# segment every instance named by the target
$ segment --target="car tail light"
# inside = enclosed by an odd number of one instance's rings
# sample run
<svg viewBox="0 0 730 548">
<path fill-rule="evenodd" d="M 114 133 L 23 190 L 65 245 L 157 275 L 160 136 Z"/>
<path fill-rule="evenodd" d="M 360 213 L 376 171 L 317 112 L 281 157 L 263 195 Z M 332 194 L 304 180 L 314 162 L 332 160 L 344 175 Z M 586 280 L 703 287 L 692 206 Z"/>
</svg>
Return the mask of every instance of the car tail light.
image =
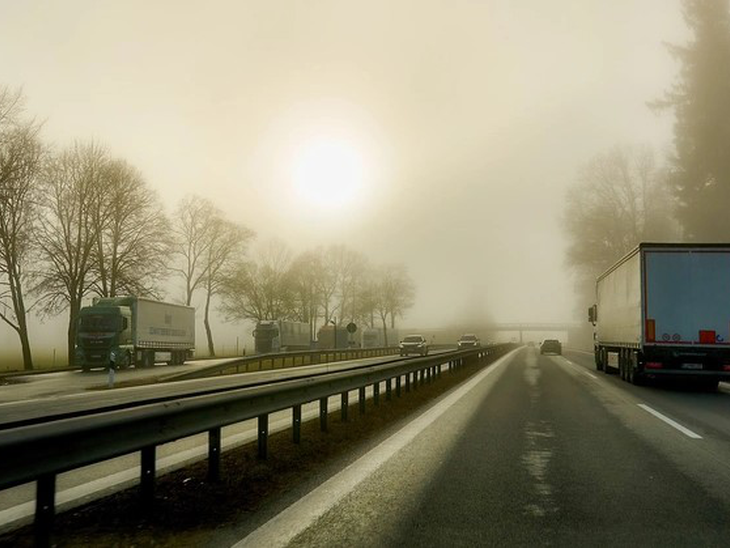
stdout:
<svg viewBox="0 0 730 548">
<path fill-rule="evenodd" d="M 662 369 L 663 365 L 661 362 L 646 362 L 645 364 L 645 368 L 648 369 Z"/>
<path fill-rule="evenodd" d="M 730 371 L 730 364 L 726 364 L 725 365 L 724 364 L 722 368 L 723 370 L 724 371 Z"/>
</svg>

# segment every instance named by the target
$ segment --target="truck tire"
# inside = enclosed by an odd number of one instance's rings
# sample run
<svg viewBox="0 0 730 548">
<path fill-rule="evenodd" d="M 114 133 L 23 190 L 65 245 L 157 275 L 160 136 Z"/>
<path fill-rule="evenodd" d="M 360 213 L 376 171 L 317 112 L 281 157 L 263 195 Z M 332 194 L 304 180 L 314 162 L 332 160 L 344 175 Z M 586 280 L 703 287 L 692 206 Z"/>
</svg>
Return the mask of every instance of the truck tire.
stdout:
<svg viewBox="0 0 730 548">
<path fill-rule="evenodd" d="M 604 366 L 604 373 L 607 374 L 607 375 L 611 373 L 610 369 L 611 369 L 608 362 L 608 350 L 605 348 L 602 349 L 602 354 Z"/>
<path fill-rule="evenodd" d="M 604 369 L 604 365 L 602 361 L 602 350 L 599 348 L 594 350 L 594 359 L 597 371 L 603 371 Z"/>
<path fill-rule="evenodd" d="M 144 350 L 142 356 L 142 364 L 141 364 L 143 368 L 149 368 L 154 366 L 155 359 L 155 355 L 154 351 Z"/>
</svg>

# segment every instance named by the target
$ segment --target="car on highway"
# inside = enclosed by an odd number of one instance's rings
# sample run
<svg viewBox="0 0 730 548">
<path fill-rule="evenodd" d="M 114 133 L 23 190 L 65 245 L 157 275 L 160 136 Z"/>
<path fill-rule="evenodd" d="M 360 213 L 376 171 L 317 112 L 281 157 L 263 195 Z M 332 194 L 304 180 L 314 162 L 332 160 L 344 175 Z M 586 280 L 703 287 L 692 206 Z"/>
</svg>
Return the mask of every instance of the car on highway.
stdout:
<svg viewBox="0 0 730 548">
<path fill-rule="evenodd" d="M 474 334 L 463 334 L 457 343 L 458 350 L 459 349 L 476 348 L 481 346 L 481 343 L 478 337 Z"/>
<path fill-rule="evenodd" d="M 547 339 L 542 342 L 540 349 L 540 354 L 546 354 L 550 353 L 560 355 L 562 354 L 562 347 L 560 341 L 555 339 Z"/>
<path fill-rule="evenodd" d="M 426 339 L 421 335 L 415 334 L 406 336 L 399 344 L 400 355 L 403 356 L 411 354 L 419 354 L 423 356 L 428 355 L 429 348 Z"/>
</svg>

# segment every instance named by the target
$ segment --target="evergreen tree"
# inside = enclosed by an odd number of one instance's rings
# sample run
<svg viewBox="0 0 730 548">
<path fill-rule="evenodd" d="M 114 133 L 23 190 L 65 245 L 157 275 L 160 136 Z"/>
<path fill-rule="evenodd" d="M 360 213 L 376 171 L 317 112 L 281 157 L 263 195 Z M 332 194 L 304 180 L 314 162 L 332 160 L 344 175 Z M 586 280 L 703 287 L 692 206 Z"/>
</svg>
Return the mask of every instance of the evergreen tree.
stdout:
<svg viewBox="0 0 730 548">
<path fill-rule="evenodd" d="M 670 52 L 682 65 L 677 81 L 662 100 L 654 102 L 655 107 L 672 109 L 675 114 L 674 138 L 675 148 L 672 164 L 671 182 L 677 202 L 677 218 L 684 230 L 684 237 L 691 241 L 717 241 L 730 239 L 730 12 L 728 0 L 685 0 L 683 7 L 684 18 L 693 36 L 685 46 L 670 45 Z"/>
</svg>

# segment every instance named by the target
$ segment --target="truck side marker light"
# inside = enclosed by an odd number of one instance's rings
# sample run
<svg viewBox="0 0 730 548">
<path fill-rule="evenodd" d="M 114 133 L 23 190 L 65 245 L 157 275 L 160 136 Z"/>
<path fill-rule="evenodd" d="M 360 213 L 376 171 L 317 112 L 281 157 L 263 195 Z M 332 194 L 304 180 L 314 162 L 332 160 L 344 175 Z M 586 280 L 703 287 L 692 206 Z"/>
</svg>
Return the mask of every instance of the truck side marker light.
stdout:
<svg viewBox="0 0 730 548">
<path fill-rule="evenodd" d="M 646 319 L 646 336 L 647 342 L 654 342 L 656 339 L 655 320 L 651 319 Z"/>
</svg>

